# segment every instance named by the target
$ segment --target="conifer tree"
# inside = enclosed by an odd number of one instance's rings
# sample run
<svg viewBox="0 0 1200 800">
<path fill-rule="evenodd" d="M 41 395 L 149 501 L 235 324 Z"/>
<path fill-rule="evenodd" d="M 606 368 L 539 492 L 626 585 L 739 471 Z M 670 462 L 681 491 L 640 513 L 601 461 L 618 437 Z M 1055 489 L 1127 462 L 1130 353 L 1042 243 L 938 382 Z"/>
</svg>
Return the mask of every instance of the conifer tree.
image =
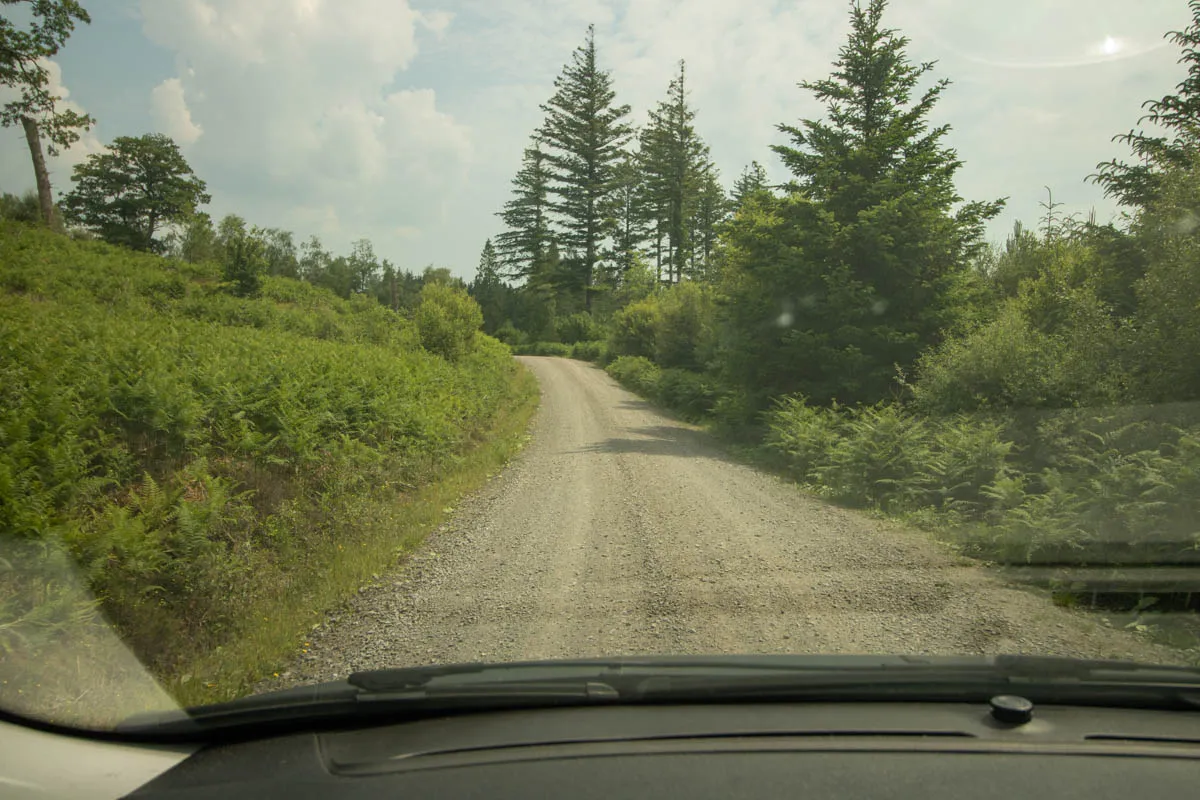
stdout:
<svg viewBox="0 0 1200 800">
<path fill-rule="evenodd" d="M 593 26 L 589 26 L 585 43 L 577 49 L 555 82 L 555 93 L 542 108 L 547 116 L 539 133 L 546 146 L 545 158 L 550 176 L 550 206 L 557 215 L 557 238 L 561 247 L 567 251 L 564 274 L 569 284 L 562 287 L 581 297 L 585 306 L 590 308 L 597 264 L 614 229 L 613 200 L 618 184 L 618 166 L 631 131 L 625 121 L 630 107 L 616 104 L 610 73 L 599 68 Z"/>
</svg>

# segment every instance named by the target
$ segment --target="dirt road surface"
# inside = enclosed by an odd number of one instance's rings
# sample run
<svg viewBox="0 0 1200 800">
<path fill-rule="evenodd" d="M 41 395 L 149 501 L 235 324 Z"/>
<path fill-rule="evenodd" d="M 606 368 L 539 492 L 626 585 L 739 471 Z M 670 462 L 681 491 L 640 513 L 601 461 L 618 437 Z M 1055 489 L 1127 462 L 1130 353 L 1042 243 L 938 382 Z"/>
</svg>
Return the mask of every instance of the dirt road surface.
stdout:
<svg viewBox="0 0 1200 800">
<path fill-rule="evenodd" d="M 1178 655 L 1085 615 L 1053 606 L 1046 595 L 1007 586 L 989 571 L 952 553 L 926 535 L 825 504 L 781 480 L 727 459 L 706 434 L 662 415 L 589 364 L 564 359 L 522 358 L 540 381 L 542 396 L 527 448 L 507 469 L 465 503 L 410 561 L 365 590 L 312 634 L 307 653 L 267 689 L 341 677 L 354 670 L 440 663 L 651 654 L 770 653 L 1038 654 L 1177 662 Z"/>
</svg>

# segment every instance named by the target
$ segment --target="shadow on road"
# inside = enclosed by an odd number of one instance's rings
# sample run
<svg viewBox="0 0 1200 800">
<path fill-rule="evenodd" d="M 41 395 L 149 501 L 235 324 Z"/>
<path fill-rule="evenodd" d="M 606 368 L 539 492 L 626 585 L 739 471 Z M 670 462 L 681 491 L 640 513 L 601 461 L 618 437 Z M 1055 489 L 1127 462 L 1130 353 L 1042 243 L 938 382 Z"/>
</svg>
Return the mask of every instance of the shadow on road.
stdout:
<svg viewBox="0 0 1200 800">
<path fill-rule="evenodd" d="M 616 407 L 620 409 L 629 410 L 639 410 L 662 414 L 661 410 L 647 401 L 638 399 L 626 399 L 619 402 Z"/>
<path fill-rule="evenodd" d="M 658 425 L 627 429 L 628 437 L 613 437 L 570 452 L 579 453 L 642 454 L 694 458 L 707 458 L 733 463 L 731 459 L 723 453 L 710 441 L 706 433 L 668 425 Z"/>
</svg>

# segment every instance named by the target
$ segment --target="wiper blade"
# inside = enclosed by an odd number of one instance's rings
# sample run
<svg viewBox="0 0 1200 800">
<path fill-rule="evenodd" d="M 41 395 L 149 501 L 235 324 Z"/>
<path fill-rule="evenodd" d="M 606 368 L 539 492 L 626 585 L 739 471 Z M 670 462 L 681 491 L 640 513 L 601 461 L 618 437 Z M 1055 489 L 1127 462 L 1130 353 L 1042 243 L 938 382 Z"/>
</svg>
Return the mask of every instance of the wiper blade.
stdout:
<svg viewBox="0 0 1200 800">
<path fill-rule="evenodd" d="M 366 688 L 345 680 L 243 698 L 228 702 L 134 716 L 120 723 L 116 732 L 138 737 L 151 734 L 160 739 L 191 739 L 225 730 L 252 730 L 259 736 L 265 729 L 293 731 L 298 724 L 317 725 L 341 722 L 366 723 L 382 718 L 386 721 L 400 721 L 465 711 L 506 710 L 603 703 L 621 699 L 616 689 L 601 682 L 575 679 L 480 682 L 458 686 L 433 684 L 434 678 L 423 682 L 411 676 L 403 682 Z"/>
<path fill-rule="evenodd" d="M 127 720 L 118 730 L 133 735 L 196 738 L 222 730 L 348 723 L 383 720 L 404 720 L 448 713 L 604 703 L 883 701 L 985 701 L 995 694 L 1020 694 L 1036 702 L 1200 708 L 1200 669 L 1038 656 L 963 657 L 861 656 L 716 656 L 668 658 L 661 657 L 455 665 L 355 672 L 347 680 L 281 691 L 164 714 L 144 715 Z"/>
</svg>

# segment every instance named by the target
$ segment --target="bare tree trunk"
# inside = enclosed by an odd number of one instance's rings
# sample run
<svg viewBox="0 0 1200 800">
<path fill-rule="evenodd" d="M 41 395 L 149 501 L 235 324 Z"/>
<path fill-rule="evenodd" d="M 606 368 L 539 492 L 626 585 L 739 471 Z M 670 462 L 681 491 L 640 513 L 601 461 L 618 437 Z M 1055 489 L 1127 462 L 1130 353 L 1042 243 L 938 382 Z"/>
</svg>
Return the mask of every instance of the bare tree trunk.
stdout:
<svg viewBox="0 0 1200 800">
<path fill-rule="evenodd" d="M 22 117 L 22 122 L 34 166 L 42 221 L 48 226 L 54 226 L 54 206 L 51 186 L 42 148 L 40 136 L 36 121 L 29 117 Z"/>
</svg>

